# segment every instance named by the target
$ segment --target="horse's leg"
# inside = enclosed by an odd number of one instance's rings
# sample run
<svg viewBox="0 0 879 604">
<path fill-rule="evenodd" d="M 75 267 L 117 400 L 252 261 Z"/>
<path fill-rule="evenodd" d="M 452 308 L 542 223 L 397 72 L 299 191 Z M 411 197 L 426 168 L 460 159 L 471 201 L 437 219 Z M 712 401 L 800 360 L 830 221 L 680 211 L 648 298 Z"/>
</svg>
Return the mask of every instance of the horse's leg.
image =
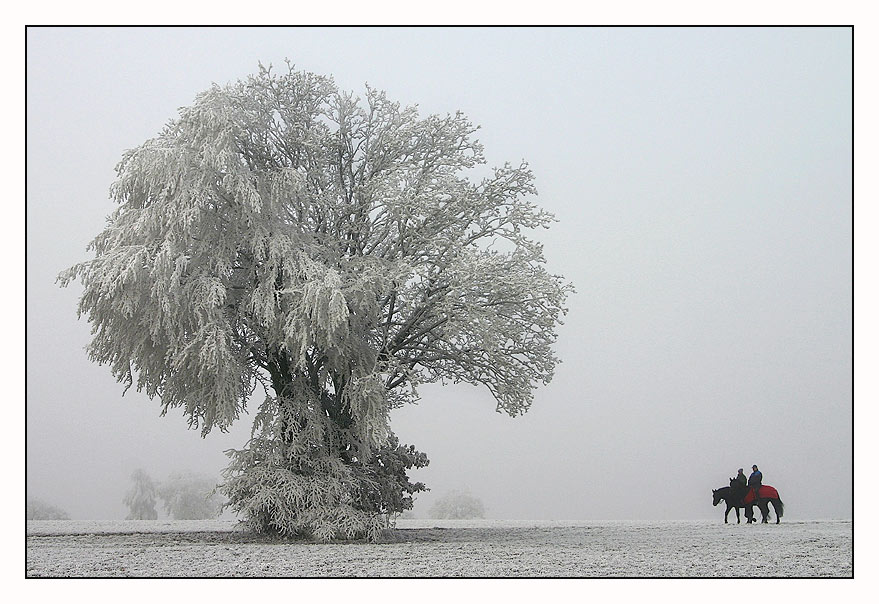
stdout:
<svg viewBox="0 0 879 604">
<path fill-rule="evenodd" d="M 740 509 L 737 507 L 735 507 L 735 510 L 737 518 L 737 524 L 740 523 Z"/>
<path fill-rule="evenodd" d="M 780 520 L 779 507 L 774 498 L 771 502 L 776 515 L 776 524 L 780 523 Z"/>
<path fill-rule="evenodd" d="M 760 504 L 760 509 L 762 516 L 762 523 L 768 523 L 769 505 L 765 501 Z"/>
<path fill-rule="evenodd" d="M 727 505 L 724 517 L 724 523 L 728 523 L 728 515 L 731 508 L 729 505 Z"/>
</svg>

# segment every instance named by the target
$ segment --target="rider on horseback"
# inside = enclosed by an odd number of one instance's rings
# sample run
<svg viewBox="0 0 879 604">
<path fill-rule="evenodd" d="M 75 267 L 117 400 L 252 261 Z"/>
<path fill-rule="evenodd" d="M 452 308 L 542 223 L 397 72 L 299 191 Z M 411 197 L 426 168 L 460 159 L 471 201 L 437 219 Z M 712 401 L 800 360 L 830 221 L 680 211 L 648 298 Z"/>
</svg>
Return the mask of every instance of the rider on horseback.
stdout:
<svg viewBox="0 0 879 604">
<path fill-rule="evenodd" d="M 748 489 L 747 484 L 747 479 L 743 473 L 743 469 L 740 468 L 735 478 L 730 480 L 731 494 L 734 496 L 735 500 L 741 502 L 746 494 Z"/>
<path fill-rule="evenodd" d="M 759 470 L 756 464 L 752 466 L 753 471 L 748 479 L 747 484 L 748 487 L 753 488 L 754 492 L 754 503 L 759 502 L 759 490 L 762 484 L 762 474 Z"/>
</svg>

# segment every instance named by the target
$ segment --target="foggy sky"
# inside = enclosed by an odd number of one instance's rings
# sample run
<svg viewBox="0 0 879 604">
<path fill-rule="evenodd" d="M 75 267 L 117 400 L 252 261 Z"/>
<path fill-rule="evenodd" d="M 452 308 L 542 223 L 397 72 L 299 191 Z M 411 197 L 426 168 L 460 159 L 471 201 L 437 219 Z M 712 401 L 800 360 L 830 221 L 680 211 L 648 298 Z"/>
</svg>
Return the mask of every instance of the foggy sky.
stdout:
<svg viewBox="0 0 879 604">
<path fill-rule="evenodd" d="M 61 290 L 54 282 L 60 270 L 92 256 L 85 249 L 114 207 L 107 193 L 122 153 L 153 136 L 203 89 L 246 77 L 262 63 L 282 66 L 287 56 L 299 68 L 334 77 L 340 88 L 362 93 L 366 82 L 405 104 L 418 104 L 422 114 L 462 111 L 477 125 L 489 165 L 527 160 L 536 176 L 537 202 L 559 219 L 551 230 L 540 232 L 551 272 L 564 275 L 576 288 L 555 349 L 562 362 L 551 385 L 537 389 L 532 410 L 516 419 L 498 413 L 486 388 L 434 385 L 422 387 L 420 404 L 393 412 L 392 427 L 401 440 L 429 454 L 430 467 L 410 474 L 433 489 L 418 496 L 414 514 L 423 518 L 434 500 L 449 490 L 465 488 L 484 501 L 488 517 L 519 519 L 675 519 L 720 517 L 709 496 L 740 468 L 757 464 L 786 503 L 786 519 L 851 518 L 852 501 L 852 50 L 850 29 L 178 29 L 29 29 L 27 35 L 27 338 L 26 477 L 28 494 L 64 508 L 75 518 L 123 518 L 128 476 L 139 466 L 159 481 L 175 471 L 194 470 L 217 476 L 228 460 L 222 451 L 245 446 L 252 418 L 244 415 L 229 433 L 201 437 L 175 409 L 159 418 L 160 402 L 130 390 L 125 396 L 107 368 L 90 363 L 85 353 L 90 325 L 76 317 L 79 284 Z"/>
</svg>

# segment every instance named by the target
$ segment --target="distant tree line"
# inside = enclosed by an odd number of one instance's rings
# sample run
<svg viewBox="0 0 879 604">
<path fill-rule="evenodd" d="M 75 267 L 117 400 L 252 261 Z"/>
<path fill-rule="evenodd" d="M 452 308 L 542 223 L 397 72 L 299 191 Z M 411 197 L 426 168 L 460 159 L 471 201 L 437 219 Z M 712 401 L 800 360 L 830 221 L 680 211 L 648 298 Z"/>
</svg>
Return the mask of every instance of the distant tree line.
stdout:
<svg viewBox="0 0 879 604">
<path fill-rule="evenodd" d="M 214 490 L 214 483 L 208 476 L 191 472 L 173 473 L 164 482 L 156 483 L 142 468 L 134 471 L 131 477 L 133 483 L 122 502 L 130 509 L 126 519 L 145 520 L 155 520 L 158 516 L 156 508 L 157 501 L 161 500 L 166 511 L 170 517 L 181 520 L 213 518 L 221 513 L 221 500 Z"/>
<path fill-rule="evenodd" d="M 28 498 L 26 502 L 26 520 L 66 520 L 70 519 L 69 514 L 65 511 L 40 499 L 34 498 Z"/>
</svg>

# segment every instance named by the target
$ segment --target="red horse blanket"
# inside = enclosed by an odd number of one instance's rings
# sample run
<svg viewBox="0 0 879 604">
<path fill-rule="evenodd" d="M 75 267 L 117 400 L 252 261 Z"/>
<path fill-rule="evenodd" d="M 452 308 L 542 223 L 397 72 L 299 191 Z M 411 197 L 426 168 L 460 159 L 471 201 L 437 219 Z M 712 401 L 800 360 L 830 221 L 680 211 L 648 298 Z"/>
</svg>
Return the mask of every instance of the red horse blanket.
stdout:
<svg viewBox="0 0 879 604">
<path fill-rule="evenodd" d="M 777 491 L 774 487 L 767 485 L 761 485 L 759 493 L 761 499 L 780 499 Z M 754 499 L 753 489 L 749 489 L 743 500 L 746 505 L 751 503 Z"/>
</svg>

